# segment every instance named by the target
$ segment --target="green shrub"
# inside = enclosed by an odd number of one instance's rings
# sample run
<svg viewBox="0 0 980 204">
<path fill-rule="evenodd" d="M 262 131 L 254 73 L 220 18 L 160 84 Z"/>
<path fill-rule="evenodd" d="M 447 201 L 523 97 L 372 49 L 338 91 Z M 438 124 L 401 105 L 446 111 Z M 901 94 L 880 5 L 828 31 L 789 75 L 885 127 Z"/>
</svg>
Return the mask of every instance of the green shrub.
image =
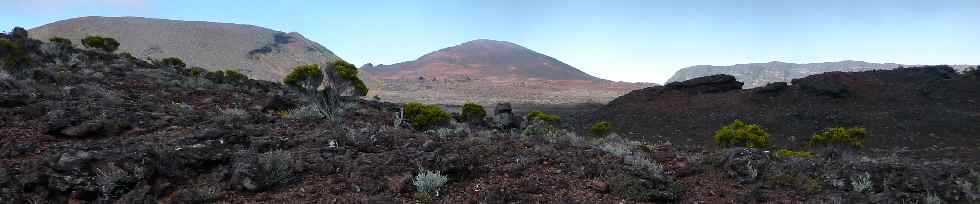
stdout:
<svg viewBox="0 0 980 204">
<path fill-rule="evenodd" d="M 3 58 L 3 64 L 8 67 L 12 67 L 28 63 L 30 62 L 29 58 L 26 53 L 26 52 L 21 44 L 16 42 L 4 39 L 0 39 L 0 54 Z M 7 54 L 4 57 L 3 54 Z"/>
<path fill-rule="evenodd" d="M 120 45 L 115 39 L 111 38 L 107 38 L 99 36 L 89 36 L 81 40 L 83 46 L 90 48 L 98 49 L 107 52 L 111 53 L 118 49 L 119 45 Z"/>
<path fill-rule="evenodd" d="M 807 151 L 802 150 L 798 151 L 794 151 L 786 149 L 780 149 L 776 151 L 776 155 L 780 156 L 781 157 L 786 157 L 807 158 L 812 158 L 816 156 L 812 153 Z"/>
<path fill-rule="evenodd" d="M 338 60 L 331 63 L 330 67 L 335 70 L 337 74 L 340 78 L 351 82 L 352 87 L 359 93 L 355 95 L 366 95 L 369 90 L 361 79 L 357 76 L 358 72 L 357 68 L 354 65 L 342 60 Z"/>
<path fill-rule="evenodd" d="M 593 135 L 602 137 L 607 135 L 611 132 L 612 126 L 612 124 L 608 122 L 604 121 L 600 121 L 596 123 L 591 126 L 590 131 Z"/>
<path fill-rule="evenodd" d="M 232 70 L 225 70 L 224 73 L 224 81 L 228 82 L 237 83 L 242 82 L 247 80 L 249 78 L 245 75 L 240 73 L 240 72 Z"/>
<path fill-rule="evenodd" d="M 465 103 L 462 108 L 462 112 L 460 116 L 463 121 L 474 122 L 481 121 L 485 118 L 487 114 L 483 106 L 473 103 Z"/>
<path fill-rule="evenodd" d="M 63 38 L 59 37 L 53 37 L 49 39 L 49 41 L 63 47 L 73 47 L 73 46 L 72 42 L 68 39 Z"/>
<path fill-rule="evenodd" d="M 417 192 L 426 194 L 437 197 L 440 196 L 439 190 L 449 179 L 438 171 L 433 171 L 427 170 L 420 168 L 418 173 L 415 178 L 413 182 L 416 188 Z"/>
<path fill-rule="evenodd" d="M 321 70 L 317 64 L 310 64 L 308 65 L 301 65 L 294 68 L 292 72 L 289 73 L 283 81 L 284 84 L 294 87 L 303 91 L 312 92 L 316 92 L 316 91 L 322 82 L 323 78 L 323 74 Z"/>
<path fill-rule="evenodd" d="M 722 147 L 737 146 L 742 146 L 752 148 L 768 148 L 770 143 L 769 136 L 760 126 L 753 124 L 747 124 L 739 120 L 735 120 L 734 122 L 722 128 L 715 132 L 714 138 Z"/>
<path fill-rule="evenodd" d="M 528 114 L 528 118 L 531 119 L 536 119 L 541 120 L 547 122 L 556 122 L 560 120 L 560 117 L 556 115 L 548 114 L 541 111 L 533 111 Z"/>
<path fill-rule="evenodd" d="M 404 115 L 413 128 L 420 130 L 430 129 L 436 127 L 444 125 L 449 122 L 451 118 L 450 114 L 443 111 L 437 106 L 433 105 L 426 105 L 414 102 L 411 102 L 404 105 Z"/>
<path fill-rule="evenodd" d="M 157 65 L 164 66 L 175 68 L 185 68 L 186 66 L 185 61 L 184 63 L 181 59 L 174 57 L 168 57 L 170 58 L 165 58 L 159 61 Z"/>
<path fill-rule="evenodd" d="M 193 67 L 189 69 L 189 75 L 195 77 L 200 77 L 204 75 L 209 72 L 205 69 L 200 67 Z"/>
<path fill-rule="evenodd" d="M 809 145 L 812 145 L 844 144 L 850 146 L 858 148 L 864 147 L 864 139 L 867 135 L 867 132 L 865 128 L 849 128 L 835 127 L 827 130 L 813 135 L 809 141 Z"/>
</svg>

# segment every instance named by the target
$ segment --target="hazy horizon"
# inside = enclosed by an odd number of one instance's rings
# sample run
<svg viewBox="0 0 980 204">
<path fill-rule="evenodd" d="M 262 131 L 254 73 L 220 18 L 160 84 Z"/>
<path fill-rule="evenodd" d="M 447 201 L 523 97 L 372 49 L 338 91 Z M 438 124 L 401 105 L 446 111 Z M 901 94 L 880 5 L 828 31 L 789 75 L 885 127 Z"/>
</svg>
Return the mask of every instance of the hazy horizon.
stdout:
<svg viewBox="0 0 980 204">
<path fill-rule="evenodd" d="M 490 39 L 512 42 L 555 58 L 597 77 L 618 81 L 663 83 L 680 68 L 697 65 L 727 65 L 770 62 L 811 63 L 850 60 L 884 63 L 915 64 L 980 64 L 975 57 L 980 55 L 980 50 L 970 45 L 980 45 L 980 30 L 973 25 L 980 20 L 980 1 L 834 1 L 806 2 L 761 1 L 743 2 L 715 1 L 670 2 L 658 1 L 620 1 L 615 3 L 595 1 L 443 1 L 323 2 L 283 1 L 275 3 L 260 1 L 206 1 L 106 0 L 73 1 L 63 0 L 13 0 L 11 17 L 0 19 L 0 30 L 8 31 L 15 26 L 32 28 L 56 21 L 85 16 L 129 16 L 256 25 L 286 32 L 297 32 L 329 48 L 342 58 L 354 64 L 390 64 L 412 60 L 429 52 L 476 39 Z"/>
</svg>

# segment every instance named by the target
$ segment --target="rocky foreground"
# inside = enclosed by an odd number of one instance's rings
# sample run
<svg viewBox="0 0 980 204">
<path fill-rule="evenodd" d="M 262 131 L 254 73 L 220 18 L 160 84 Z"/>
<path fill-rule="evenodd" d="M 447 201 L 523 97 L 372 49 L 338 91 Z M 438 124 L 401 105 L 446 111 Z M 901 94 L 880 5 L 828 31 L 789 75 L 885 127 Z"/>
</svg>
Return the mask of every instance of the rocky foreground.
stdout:
<svg viewBox="0 0 980 204">
<path fill-rule="evenodd" d="M 148 62 L 125 55 L 82 49 L 29 39 L 26 31 L 19 30 L 0 36 L 0 58 L 4 59 L 0 83 L 0 203 L 676 203 L 975 203 L 980 201 L 980 173 L 975 163 L 963 163 L 956 159 L 923 161 L 841 147 L 816 148 L 814 157 L 790 157 L 777 155 L 766 149 L 734 147 L 714 151 L 698 146 L 633 142 L 617 135 L 582 137 L 540 121 L 504 128 L 458 123 L 424 132 L 404 127 L 396 115 L 402 105 L 358 100 L 336 120 L 299 117 L 301 102 L 295 90 L 280 84 L 246 79 L 196 76 L 179 66 Z M 513 114 L 500 109 L 496 117 Z"/>
</svg>

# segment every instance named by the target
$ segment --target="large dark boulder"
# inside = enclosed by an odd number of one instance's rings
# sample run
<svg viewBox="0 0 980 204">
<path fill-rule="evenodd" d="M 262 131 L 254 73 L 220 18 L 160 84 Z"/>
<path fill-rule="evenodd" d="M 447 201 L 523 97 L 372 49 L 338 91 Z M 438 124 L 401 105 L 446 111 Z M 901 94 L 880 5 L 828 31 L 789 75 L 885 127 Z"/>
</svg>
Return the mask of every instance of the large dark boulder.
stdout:
<svg viewBox="0 0 980 204">
<path fill-rule="evenodd" d="M 283 91 L 273 96 L 268 99 L 262 109 L 262 111 L 286 111 L 297 108 L 302 102 L 300 96 L 294 93 L 289 93 L 289 91 Z"/>
<path fill-rule="evenodd" d="M 31 89 L 25 85 L 13 80 L 6 80 L 0 79 L 0 107 L 5 107 L 5 108 L 22 106 L 30 104 L 36 102 L 36 96 Z"/>
<path fill-rule="evenodd" d="M 505 129 L 520 128 L 520 118 L 514 115 L 513 110 L 510 103 L 498 103 L 494 109 L 493 122 L 493 127 L 500 129 Z"/>
<path fill-rule="evenodd" d="M 773 157 L 766 151 L 750 148 L 732 148 L 723 150 L 722 167 L 728 176 L 735 179 L 738 183 L 754 183 L 762 179 L 765 171 L 773 160 Z"/>
<path fill-rule="evenodd" d="M 715 75 L 700 77 L 680 82 L 671 82 L 666 85 L 667 88 L 673 90 L 679 90 L 693 94 L 712 93 L 717 93 L 742 89 L 743 83 L 736 80 L 734 76 L 721 74 L 723 75 Z"/>
</svg>

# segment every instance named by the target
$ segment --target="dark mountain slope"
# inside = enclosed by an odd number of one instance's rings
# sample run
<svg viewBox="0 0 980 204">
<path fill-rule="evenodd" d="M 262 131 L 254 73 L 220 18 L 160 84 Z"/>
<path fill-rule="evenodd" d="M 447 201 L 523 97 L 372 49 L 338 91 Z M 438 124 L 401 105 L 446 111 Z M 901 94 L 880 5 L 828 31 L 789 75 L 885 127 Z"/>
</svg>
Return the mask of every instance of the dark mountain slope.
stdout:
<svg viewBox="0 0 980 204">
<path fill-rule="evenodd" d="M 712 136 L 714 131 L 736 119 L 759 124 L 775 137 L 776 143 L 792 146 L 800 146 L 815 133 L 826 128 L 837 127 L 866 127 L 871 134 L 867 144 L 874 147 L 891 148 L 908 147 L 917 148 L 940 147 L 963 148 L 974 151 L 980 139 L 977 135 L 980 130 L 980 79 L 958 74 L 948 66 L 936 66 L 879 71 L 850 72 L 834 72 L 815 75 L 793 81 L 792 85 L 778 84 L 752 89 L 738 89 L 740 83 L 733 80 L 704 80 L 724 78 L 717 76 L 697 79 L 683 83 L 675 83 L 662 87 L 653 87 L 635 91 L 616 99 L 595 113 L 593 120 L 611 120 L 621 132 L 634 132 L 633 137 L 651 141 L 666 140 L 676 143 L 713 144 Z"/>
</svg>

